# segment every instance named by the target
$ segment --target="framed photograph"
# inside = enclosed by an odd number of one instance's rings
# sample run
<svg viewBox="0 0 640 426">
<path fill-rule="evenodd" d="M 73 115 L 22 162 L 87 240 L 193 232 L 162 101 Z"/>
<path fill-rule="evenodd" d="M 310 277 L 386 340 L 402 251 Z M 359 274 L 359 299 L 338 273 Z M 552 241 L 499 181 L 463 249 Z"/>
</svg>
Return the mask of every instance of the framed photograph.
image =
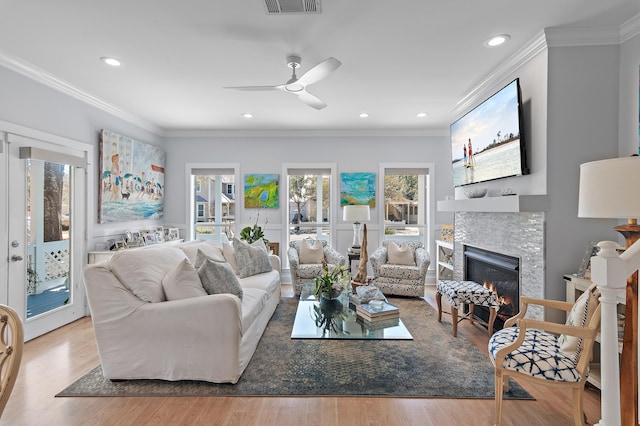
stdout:
<svg viewBox="0 0 640 426">
<path fill-rule="evenodd" d="M 177 228 L 169 228 L 164 230 L 167 232 L 166 236 L 166 240 L 175 240 L 179 239 L 179 229 Z"/>
<path fill-rule="evenodd" d="M 156 244 L 156 235 L 155 231 L 149 230 L 143 230 L 141 231 L 140 231 L 144 241 L 145 245 L 152 245 Z"/>
<path fill-rule="evenodd" d="M 155 232 L 156 240 L 157 243 L 161 243 L 165 241 L 165 237 L 164 230 L 162 226 L 158 227 L 157 227 L 154 232 Z"/>
<path fill-rule="evenodd" d="M 591 257 L 595 256 L 599 252 L 599 248 L 596 241 L 591 241 L 587 246 L 583 255 L 583 257 L 579 266 L 576 276 L 581 278 L 590 279 L 590 263 Z"/>
</svg>

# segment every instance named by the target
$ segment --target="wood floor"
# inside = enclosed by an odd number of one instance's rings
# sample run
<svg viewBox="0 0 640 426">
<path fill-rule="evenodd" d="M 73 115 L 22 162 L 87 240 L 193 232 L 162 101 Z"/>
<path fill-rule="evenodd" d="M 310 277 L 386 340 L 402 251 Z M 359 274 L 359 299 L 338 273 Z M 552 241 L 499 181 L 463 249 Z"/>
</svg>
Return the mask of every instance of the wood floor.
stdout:
<svg viewBox="0 0 640 426">
<path fill-rule="evenodd" d="M 494 400 L 443 399 L 356 398 L 280 397 L 233 397 L 81 398 L 55 398 L 54 395 L 99 364 L 90 318 L 84 318 L 27 343 L 17 383 L 0 421 L 2 425 L 54 426 L 93 425 L 250 425 L 270 426 L 295 425 L 378 425 L 382 426 L 405 425 L 494 425 Z M 567 392 L 522 384 L 538 400 L 534 401 L 504 401 L 503 425 L 571 425 L 571 395 Z M 472 340 L 485 354 L 488 337 L 485 329 L 464 321 L 459 324 L 458 334 Z M 600 420 L 600 393 L 588 387 L 585 398 L 585 409 L 589 425 Z M 426 299 L 435 307 L 432 287 L 426 292 Z M 284 297 L 293 297 L 291 286 L 284 286 Z"/>
</svg>

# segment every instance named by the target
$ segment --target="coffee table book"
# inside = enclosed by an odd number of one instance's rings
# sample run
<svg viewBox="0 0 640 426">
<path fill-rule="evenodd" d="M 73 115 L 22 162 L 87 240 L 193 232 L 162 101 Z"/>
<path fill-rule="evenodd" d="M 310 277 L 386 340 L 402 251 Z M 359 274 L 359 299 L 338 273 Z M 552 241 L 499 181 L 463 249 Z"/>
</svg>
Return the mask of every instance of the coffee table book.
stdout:
<svg viewBox="0 0 640 426">
<path fill-rule="evenodd" d="M 374 321 L 370 321 L 360 316 L 358 316 L 356 320 L 357 323 L 363 326 L 368 330 L 379 330 L 387 328 L 392 327 L 398 326 L 400 321 L 399 317 L 391 318 L 385 318 Z"/>
<path fill-rule="evenodd" d="M 390 319 L 399 317 L 399 308 L 392 304 L 384 301 L 381 309 L 377 309 L 373 307 L 369 304 L 362 304 L 356 306 L 356 311 L 357 315 L 371 322 L 384 319 Z"/>
</svg>

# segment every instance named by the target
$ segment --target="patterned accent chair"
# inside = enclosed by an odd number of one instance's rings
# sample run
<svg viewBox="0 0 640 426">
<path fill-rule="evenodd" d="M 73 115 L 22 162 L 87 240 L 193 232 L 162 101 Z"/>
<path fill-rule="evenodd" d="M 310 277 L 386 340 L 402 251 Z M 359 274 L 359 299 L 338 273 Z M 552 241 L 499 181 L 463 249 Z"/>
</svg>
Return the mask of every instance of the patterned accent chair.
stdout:
<svg viewBox="0 0 640 426">
<path fill-rule="evenodd" d="M 522 309 L 519 314 L 507 320 L 503 329 L 497 332 L 491 337 L 488 347 L 490 356 L 495 368 L 495 390 L 496 412 L 495 425 L 500 426 L 501 420 L 503 390 L 508 391 L 509 378 L 520 379 L 550 386 L 572 390 L 573 400 L 573 416 L 575 425 L 583 425 L 583 401 L 584 387 L 588 376 L 593 344 L 600 329 L 600 311 L 599 292 L 593 284 L 575 303 L 521 297 Z M 562 310 L 568 312 L 566 325 L 524 318 L 529 305 L 537 305 Z"/>
<path fill-rule="evenodd" d="M 287 252 L 289 261 L 294 290 L 296 296 L 300 295 L 303 285 L 309 283 L 314 283 L 316 277 L 322 274 L 322 263 L 301 263 L 299 253 L 301 244 L 306 240 L 289 241 L 289 247 Z M 346 257 L 328 245 L 327 241 L 321 240 L 308 240 L 311 242 L 317 241 L 321 243 L 323 247 L 324 260 L 330 270 L 336 267 L 347 266 L 347 261 Z"/>
<path fill-rule="evenodd" d="M 423 297 L 425 290 L 425 280 L 430 261 L 429 253 L 426 251 L 422 242 L 414 241 L 403 241 L 385 240 L 380 247 L 373 252 L 369 258 L 372 266 L 374 277 L 373 283 L 386 295 L 393 295 Z M 406 243 L 412 253 L 415 265 L 393 264 L 388 263 L 388 248 L 390 244 L 395 244 L 399 246 Z"/>
</svg>

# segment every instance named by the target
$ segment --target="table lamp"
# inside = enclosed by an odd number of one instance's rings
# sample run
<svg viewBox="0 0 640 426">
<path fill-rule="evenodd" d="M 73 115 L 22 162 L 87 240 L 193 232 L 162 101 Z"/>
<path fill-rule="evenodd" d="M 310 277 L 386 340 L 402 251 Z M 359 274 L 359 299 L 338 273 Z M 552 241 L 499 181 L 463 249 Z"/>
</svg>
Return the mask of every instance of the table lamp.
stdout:
<svg viewBox="0 0 640 426">
<path fill-rule="evenodd" d="M 353 222 L 354 234 L 352 245 L 352 251 L 359 251 L 361 246 L 360 242 L 361 222 L 368 221 L 370 220 L 370 210 L 368 205 L 348 205 L 343 207 L 343 220 L 346 222 Z"/>
<path fill-rule="evenodd" d="M 640 227 L 637 223 L 637 219 L 640 215 L 640 157 L 633 156 L 591 162 L 580 165 L 580 181 L 578 217 L 595 218 L 627 219 L 627 224 L 613 228 L 624 236 L 627 249 L 640 239 Z M 638 425 L 638 341 L 637 337 L 638 309 L 638 275 L 637 271 L 627 279 L 626 290 L 626 307 L 623 344 L 620 369 L 620 409 L 624 418 L 622 424 L 629 425 Z M 609 341 L 615 344 L 615 348 L 607 347 L 612 345 L 601 344 L 603 369 L 601 377 L 605 378 L 605 370 L 608 362 L 616 363 L 612 366 L 617 367 L 617 341 L 612 339 Z M 604 340 L 606 325 L 615 320 L 615 310 L 605 312 L 605 307 L 603 303 L 602 312 L 602 332 Z M 603 420 L 605 417 L 605 390 L 603 386 Z"/>
</svg>

